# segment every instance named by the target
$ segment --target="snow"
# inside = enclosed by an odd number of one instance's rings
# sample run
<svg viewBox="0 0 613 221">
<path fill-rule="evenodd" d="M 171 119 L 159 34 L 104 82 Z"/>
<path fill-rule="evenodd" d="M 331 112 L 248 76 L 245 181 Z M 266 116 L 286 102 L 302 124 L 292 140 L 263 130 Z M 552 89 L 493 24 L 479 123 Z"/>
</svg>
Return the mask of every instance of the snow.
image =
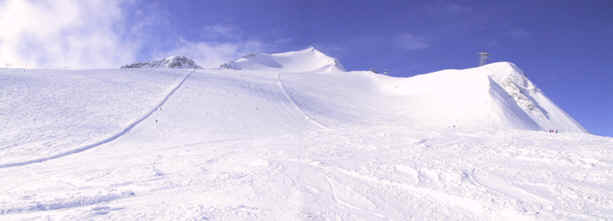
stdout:
<svg viewBox="0 0 613 221">
<path fill-rule="evenodd" d="M 247 70 L 272 71 L 295 72 L 321 72 L 344 71 L 344 68 L 338 60 L 325 54 L 311 46 L 302 50 L 289 52 L 269 54 L 263 53 L 251 54 L 230 62 L 221 65 L 221 69 Z"/>
<path fill-rule="evenodd" d="M 172 86 L 178 84 L 185 74 L 181 72 L 145 71 L 93 70 L 89 71 L 33 70 L 3 69 L 2 73 L 0 119 L 3 123 L 0 128 L 0 165 L 48 157 L 101 141 L 119 134 L 139 119 L 146 115 L 150 108 L 160 102 L 160 98 L 171 92 Z"/>
<path fill-rule="evenodd" d="M 6 220 L 477 220 L 613 220 L 613 139 L 591 135 L 543 94 L 516 65 L 504 62 L 463 70 L 447 70 L 406 78 L 396 78 L 365 71 L 342 71 L 331 65 L 341 64 L 315 49 L 265 55 L 279 65 L 251 59 L 238 63 L 241 69 L 169 69 L 43 70 L 0 69 L 0 123 L 0 153 L 0 219 Z M 559 134 L 546 133 L 547 129 L 559 129 Z"/>
<path fill-rule="evenodd" d="M 508 62 L 499 62 L 478 67 L 462 70 L 445 70 L 403 79 L 386 79 L 382 87 L 387 93 L 400 95 L 405 101 L 407 114 L 413 115 L 414 121 L 428 121 L 423 123 L 441 127 L 451 124 L 462 127 L 470 127 L 506 129 L 556 130 L 564 132 L 585 133 L 585 129 L 571 117 L 547 98 L 540 89 L 536 87 L 516 65 Z"/>
</svg>

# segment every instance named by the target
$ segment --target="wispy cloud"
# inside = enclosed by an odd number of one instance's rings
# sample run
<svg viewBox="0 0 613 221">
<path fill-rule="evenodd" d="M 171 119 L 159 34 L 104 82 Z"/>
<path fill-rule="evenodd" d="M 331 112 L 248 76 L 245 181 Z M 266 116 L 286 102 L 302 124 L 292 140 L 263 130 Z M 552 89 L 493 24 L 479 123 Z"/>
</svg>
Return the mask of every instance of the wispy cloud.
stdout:
<svg viewBox="0 0 613 221">
<path fill-rule="evenodd" d="M 509 32 L 510 36 L 515 39 L 522 39 L 529 38 L 531 35 L 531 33 L 524 29 L 518 28 L 516 29 L 514 29 Z"/>
<path fill-rule="evenodd" d="M 501 44 L 496 40 L 491 40 L 487 42 L 487 47 L 491 48 L 496 47 L 497 47 Z"/>
<path fill-rule="evenodd" d="M 201 33 L 202 39 L 192 40 L 179 39 L 172 49 L 162 52 L 158 52 L 154 54 L 154 58 L 160 58 L 175 55 L 181 55 L 189 57 L 195 60 L 201 66 L 209 68 L 217 67 L 222 64 L 237 58 L 251 53 L 255 53 L 270 50 L 279 46 L 287 44 L 293 40 L 290 38 L 280 38 L 266 43 L 251 36 L 247 36 L 244 31 L 237 26 L 230 24 L 216 24 L 203 27 Z"/>
<path fill-rule="evenodd" d="M 466 13 L 470 13 L 472 12 L 472 8 L 468 6 L 454 3 L 450 3 L 445 5 L 442 8 L 448 12 L 458 14 Z"/>
<path fill-rule="evenodd" d="M 425 9 L 429 14 L 434 15 L 440 15 L 444 14 L 453 15 L 458 15 L 470 13 L 473 11 L 473 8 L 467 5 L 460 4 L 456 3 L 432 3 L 427 5 L 426 5 Z"/>
<path fill-rule="evenodd" d="M 126 60 L 133 59 L 140 44 L 134 41 L 126 42 L 122 38 L 122 31 L 118 29 L 118 24 L 122 23 L 123 16 L 119 0 L 90 0 L 86 1 L 72 0 L 37 1 L 23 0 L 7 0 L 0 3 L 0 66 L 29 67 L 114 67 Z"/>
<path fill-rule="evenodd" d="M 231 60 L 249 53 L 258 52 L 264 49 L 264 44 L 258 41 L 225 42 L 223 43 L 202 41 L 194 42 L 181 39 L 174 49 L 164 52 L 156 54 L 158 58 L 174 55 L 181 55 L 189 57 L 195 60 L 200 65 L 207 68 L 217 67 L 222 64 Z"/>
<path fill-rule="evenodd" d="M 396 35 L 395 41 L 396 45 L 401 48 L 407 50 L 415 50 L 424 49 L 429 47 L 431 46 L 427 43 L 425 38 L 416 36 L 412 34 L 408 33 L 404 33 L 397 36 Z"/>
<path fill-rule="evenodd" d="M 232 25 L 224 24 L 217 24 L 213 25 L 206 26 L 205 25 L 203 34 L 213 38 L 221 38 L 236 39 L 240 37 L 242 33 L 241 32 L 238 28 Z"/>
</svg>

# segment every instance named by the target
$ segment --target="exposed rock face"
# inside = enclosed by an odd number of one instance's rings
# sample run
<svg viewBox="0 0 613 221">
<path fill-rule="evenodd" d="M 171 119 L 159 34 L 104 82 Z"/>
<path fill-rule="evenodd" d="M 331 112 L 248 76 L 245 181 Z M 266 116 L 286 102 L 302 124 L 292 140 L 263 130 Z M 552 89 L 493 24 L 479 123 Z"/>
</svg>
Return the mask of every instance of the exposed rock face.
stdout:
<svg viewBox="0 0 613 221">
<path fill-rule="evenodd" d="M 203 68 L 198 65 L 191 59 L 184 56 L 171 56 L 161 60 L 157 60 L 149 62 L 142 62 L 121 66 L 121 68 L 166 68 L 187 69 L 198 69 Z"/>
</svg>

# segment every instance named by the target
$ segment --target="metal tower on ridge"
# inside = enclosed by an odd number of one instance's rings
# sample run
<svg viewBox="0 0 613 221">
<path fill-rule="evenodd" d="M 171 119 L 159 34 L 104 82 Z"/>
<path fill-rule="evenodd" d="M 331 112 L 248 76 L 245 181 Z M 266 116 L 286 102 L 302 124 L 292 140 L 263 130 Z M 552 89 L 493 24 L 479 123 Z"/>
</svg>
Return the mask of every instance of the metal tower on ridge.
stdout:
<svg viewBox="0 0 613 221">
<path fill-rule="evenodd" d="M 480 57 L 479 62 L 479 66 L 485 65 L 487 63 L 488 55 L 489 55 L 488 52 L 480 52 L 479 55 Z"/>
</svg>

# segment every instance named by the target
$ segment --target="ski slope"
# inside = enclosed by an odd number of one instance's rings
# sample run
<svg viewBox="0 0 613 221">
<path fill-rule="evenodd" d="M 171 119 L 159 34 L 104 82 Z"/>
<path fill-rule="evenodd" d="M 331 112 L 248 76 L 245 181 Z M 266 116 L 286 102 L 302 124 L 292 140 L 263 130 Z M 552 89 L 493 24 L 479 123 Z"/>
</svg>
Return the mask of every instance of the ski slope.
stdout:
<svg viewBox="0 0 613 221">
<path fill-rule="evenodd" d="M 21 69 L 0 69 L 0 120 L 0 158 L 0 220 L 604 220 L 613 219 L 613 139 L 591 135 L 578 123 L 546 97 L 514 64 L 502 62 L 464 70 L 447 70 L 405 78 L 395 78 L 364 71 L 343 71 L 338 61 L 313 48 L 298 51 L 274 54 L 261 54 L 233 62 L 241 68 L 192 69 L 25 70 Z M 559 134 L 545 133 L 549 129 L 559 129 Z M 279 65 L 273 65 L 259 57 L 269 58 Z"/>
</svg>

